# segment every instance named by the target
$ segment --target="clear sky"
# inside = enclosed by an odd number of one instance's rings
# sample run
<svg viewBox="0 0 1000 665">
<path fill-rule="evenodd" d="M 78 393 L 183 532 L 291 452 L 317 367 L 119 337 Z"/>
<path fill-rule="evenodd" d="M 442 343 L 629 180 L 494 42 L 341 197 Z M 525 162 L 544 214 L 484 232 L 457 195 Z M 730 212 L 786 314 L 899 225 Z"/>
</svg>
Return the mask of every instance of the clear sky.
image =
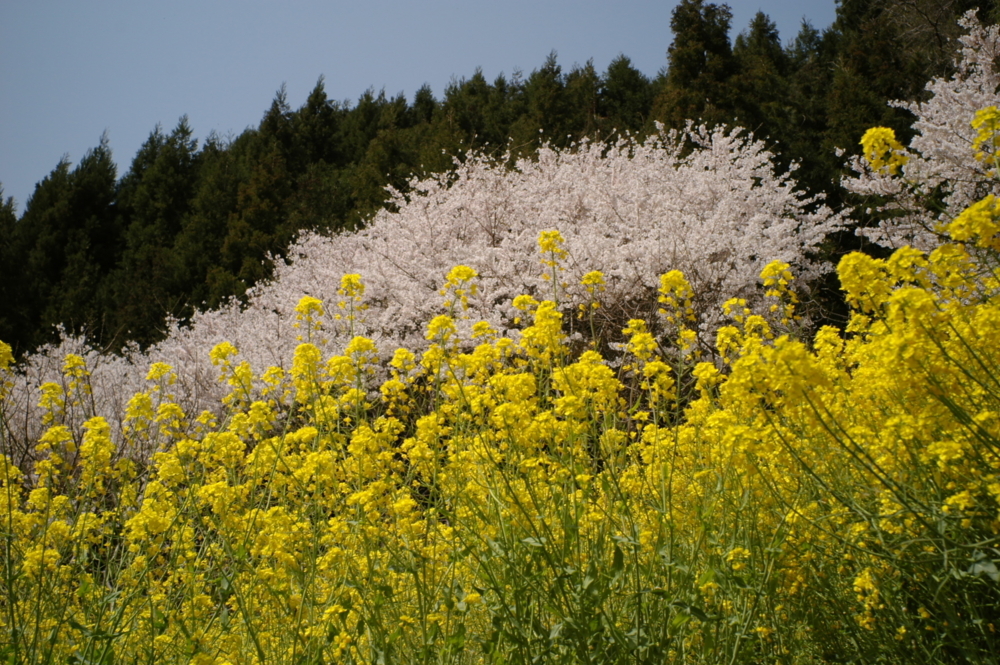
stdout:
<svg viewBox="0 0 1000 665">
<path fill-rule="evenodd" d="M 1 0 L 0 5 L 0 177 L 5 197 L 14 196 L 20 212 L 36 185 L 66 154 L 73 164 L 107 132 L 120 177 L 157 123 L 169 132 L 186 113 L 196 137 L 202 139 L 212 131 L 234 135 L 259 122 L 279 87 L 286 83 L 289 105 L 297 109 L 323 74 L 329 98 L 354 102 L 368 88 L 411 97 L 422 84 L 428 83 L 439 100 L 451 78 L 468 78 L 479 66 L 488 80 L 518 70 L 529 75 L 554 50 L 565 71 L 591 59 L 599 73 L 619 54 L 627 55 L 638 69 L 652 77 L 667 64 L 666 51 L 672 39 L 669 23 L 674 0 L 173 0 Z M 821 30 L 833 22 L 836 0 L 729 0 L 733 13 L 732 37 L 745 28 L 758 9 L 770 15 L 786 43 L 794 38 L 804 18 Z"/>
</svg>

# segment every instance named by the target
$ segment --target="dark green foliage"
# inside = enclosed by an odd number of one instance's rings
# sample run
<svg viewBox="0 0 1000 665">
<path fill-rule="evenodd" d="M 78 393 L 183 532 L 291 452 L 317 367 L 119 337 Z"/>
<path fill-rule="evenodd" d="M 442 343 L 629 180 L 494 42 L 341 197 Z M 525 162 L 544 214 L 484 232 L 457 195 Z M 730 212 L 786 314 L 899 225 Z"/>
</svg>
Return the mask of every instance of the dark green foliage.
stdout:
<svg viewBox="0 0 1000 665">
<path fill-rule="evenodd" d="M 776 26 L 764 13 L 758 11 L 747 30 L 737 36 L 734 45 L 734 57 L 739 66 L 734 88 L 741 99 L 745 101 L 741 110 L 741 123 L 760 137 L 777 137 L 789 126 L 791 107 L 788 103 L 788 84 L 787 77 L 790 67 L 790 58 L 783 48 Z"/>
<path fill-rule="evenodd" d="M 55 339 L 55 326 L 62 325 L 68 332 L 98 334 L 106 325 L 107 286 L 104 279 L 117 263 L 122 245 L 122 235 L 116 212 L 116 170 L 106 138 L 102 137 L 100 145 L 85 154 L 76 168 L 71 170 L 68 160 L 63 159 L 51 173 L 38 184 L 3 249 L 12 259 L 5 271 L 11 271 L 9 286 L 5 289 L 3 307 L 6 339 L 19 353 Z"/>
<path fill-rule="evenodd" d="M 19 332 L 28 329 L 26 322 L 21 319 L 20 308 L 15 306 L 23 288 L 21 279 L 22 275 L 23 257 L 18 254 L 20 249 L 15 241 L 15 235 L 17 231 L 17 218 L 14 197 L 3 198 L 3 190 L 0 184 L 0 340 L 14 340 Z"/>
<path fill-rule="evenodd" d="M 510 130 L 510 140 L 520 153 L 530 152 L 538 148 L 542 143 L 547 141 L 559 146 L 567 144 L 567 127 L 571 109 L 566 91 L 566 81 L 554 51 L 548 57 L 544 65 L 529 76 L 523 87 L 525 110 L 512 124 Z"/>
<path fill-rule="evenodd" d="M 733 54 L 728 34 L 732 16 L 729 6 L 706 3 L 702 0 L 682 0 L 673 12 L 671 24 L 675 39 L 668 50 L 668 68 L 664 86 L 654 103 L 653 116 L 670 127 L 682 127 L 688 119 L 700 119 L 710 124 L 723 123 L 732 120 L 735 99 L 734 76 L 738 70 L 738 64 Z"/>
<path fill-rule="evenodd" d="M 884 103 L 888 99 L 908 99 L 918 95 L 925 80 L 923 74 L 916 71 L 915 63 L 904 54 L 897 30 L 883 10 L 874 3 L 870 4 L 859 21 L 852 15 L 841 15 L 834 27 L 839 27 L 838 57 L 834 62 L 834 71 L 826 101 L 828 126 L 825 136 L 827 146 L 856 144 L 860 135 L 871 125 L 892 127 L 899 136 L 907 136 L 913 117 L 909 113 L 889 107 Z"/>
<path fill-rule="evenodd" d="M 0 338 L 13 344 L 18 355 L 55 338 L 54 325 L 86 335 L 103 348 L 117 349 L 130 340 L 147 345 L 162 337 L 166 316 L 186 319 L 198 308 L 215 307 L 271 275 L 270 257 L 281 257 L 298 233 L 310 229 L 331 233 L 360 227 L 387 203 L 386 186 L 405 191 L 410 178 L 445 171 L 470 150 L 529 158 L 544 143 L 565 148 L 582 139 L 612 140 L 626 132 L 642 138 L 660 122 L 673 129 L 690 122 L 740 124 L 769 143 L 783 168 L 797 163 L 796 179 L 811 193 L 823 192 L 833 207 L 852 205 L 837 185 L 844 168 L 834 148 L 857 152 L 860 135 L 871 125 L 890 126 L 908 140 L 911 115 L 886 104 L 891 99 L 918 99 L 928 78 L 949 73 L 957 42 L 957 16 L 978 4 L 983 21 L 1000 20 L 998 0 L 839 0 L 835 25 L 821 33 L 805 22 L 796 38 L 784 44 L 772 21 L 761 12 L 731 41 L 731 13 L 727 5 L 697 0 L 682 0 L 673 11 L 667 65 L 652 81 L 620 54 L 601 75 L 590 62 L 564 72 L 554 52 L 525 78 L 520 72 L 488 82 L 480 70 L 450 83 L 440 101 L 423 85 L 411 100 L 368 89 L 354 104 L 329 100 L 321 77 L 300 109 L 291 109 L 283 86 L 257 127 L 225 140 L 211 134 L 200 148 L 184 118 L 169 135 L 156 128 L 119 182 L 105 139 L 73 168 L 65 159 L 38 185 L 19 221 L 12 201 L 0 199 Z M 849 229 L 827 243 L 828 259 L 863 246 Z M 833 282 L 822 287 L 831 303 L 840 301 Z"/>
<path fill-rule="evenodd" d="M 600 93 L 598 97 L 598 111 L 604 126 L 611 132 L 627 132 L 637 135 L 647 123 L 652 104 L 654 92 L 652 82 L 643 74 L 632 66 L 631 61 L 625 55 L 620 55 L 611 62 L 600 83 Z"/>
<path fill-rule="evenodd" d="M 118 208 L 121 227 L 124 232 L 124 249 L 117 266 L 108 278 L 114 309 L 108 313 L 113 325 L 99 337 L 104 344 L 117 346 L 129 338 L 144 344 L 156 340 L 164 313 L 176 316 L 184 315 L 185 293 L 192 287 L 173 245 L 186 224 L 198 182 L 201 159 L 186 118 L 182 118 L 175 129 L 166 136 L 158 126 L 139 150 L 128 173 L 122 178 L 118 193 Z"/>
<path fill-rule="evenodd" d="M 471 78 L 455 81 L 448 86 L 438 114 L 432 118 L 434 137 L 431 149 L 441 156 L 442 151 L 460 157 L 469 149 L 484 150 L 495 155 L 505 150 L 512 141 L 511 128 L 515 121 L 527 113 L 527 103 L 523 84 L 518 73 L 510 81 L 502 75 L 497 77 L 492 85 L 487 82 L 481 71 L 477 69 Z M 421 162 L 431 170 L 443 170 L 450 167 L 450 159 L 436 161 Z M 530 142 L 536 141 L 537 136 L 528 136 Z M 433 160 L 435 155 L 428 154 L 427 159 Z M 532 129 L 528 128 L 526 133 L 531 134 Z"/>
<path fill-rule="evenodd" d="M 553 131 L 565 131 L 565 144 L 577 140 L 582 136 L 594 136 L 598 132 L 601 80 L 593 65 L 593 61 L 589 61 L 582 67 L 576 67 L 566 75 L 563 94 L 566 99 L 567 112 L 560 127 L 553 127 Z M 552 136 L 554 142 L 556 138 L 563 139 L 562 135 Z"/>
</svg>

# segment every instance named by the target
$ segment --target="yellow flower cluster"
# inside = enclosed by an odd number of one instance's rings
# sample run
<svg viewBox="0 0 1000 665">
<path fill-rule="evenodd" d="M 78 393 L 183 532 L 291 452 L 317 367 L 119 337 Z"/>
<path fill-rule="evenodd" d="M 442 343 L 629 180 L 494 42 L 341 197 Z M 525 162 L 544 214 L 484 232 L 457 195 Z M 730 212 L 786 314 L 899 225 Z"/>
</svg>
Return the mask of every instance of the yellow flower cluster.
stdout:
<svg viewBox="0 0 1000 665">
<path fill-rule="evenodd" d="M 441 290 L 441 295 L 446 297 L 444 305 L 449 311 L 453 313 L 456 298 L 463 312 L 469 309 L 468 299 L 470 295 L 476 295 L 478 287 L 473 281 L 479 275 L 474 269 L 460 265 L 452 268 L 447 274 L 445 284 Z"/>
<path fill-rule="evenodd" d="M 542 276 L 544 280 L 553 282 L 553 300 L 558 301 L 559 288 L 566 286 L 560 284 L 557 276 L 564 268 L 562 263 L 568 256 L 568 252 L 563 246 L 566 240 L 558 230 L 547 230 L 540 233 L 538 242 L 540 251 L 542 255 L 542 264 L 546 269 Z"/>
<path fill-rule="evenodd" d="M 795 313 L 795 307 L 798 302 L 798 298 L 794 290 L 790 288 L 793 277 L 789 264 L 782 261 L 774 261 L 766 266 L 761 274 L 765 290 L 765 296 L 773 298 L 779 301 L 771 305 L 770 309 L 771 313 L 779 313 L 781 317 L 781 324 L 786 326 L 799 318 Z"/>
<path fill-rule="evenodd" d="M 344 274 L 337 294 L 342 298 L 337 304 L 337 312 L 334 320 L 345 322 L 346 331 L 349 336 L 354 337 L 356 325 L 367 306 L 364 302 L 365 287 L 359 274 Z"/>
<path fill-rule="evenodd" d="M 960 214 L 957 218 L 944 228 L 954 240 L 963 241 L 972 240 L 977 246 L 1000 251 L 1000 205 L 1000 200 L 996 199 L 992 194 L 975 203 Z"/>
<path fill-rule="evenodd" d="M 971 124 L 973 128 L 977 130 L 977 136 L 973 143 L 973 147 L 975 151 L 975 159 L 982 162 L 988 166 L 993 167 L 987 173 L 987 177 L 995 177 L 997 173 L 996 168 L 1000 159 L 1000 110 L 994 105 L 977 112 Z"/>
<path fill-rule="evenodd" d="M 876 127 L 867 130 L 860 141 L 864 156 L 874 171 L 882 171 L 894 175 L 898 173 L 900 167 L 906 164 L 909 159 L 905 152 L 905 148 L 898 142 L 892 129 L 883 127 Z"/>
</svg>

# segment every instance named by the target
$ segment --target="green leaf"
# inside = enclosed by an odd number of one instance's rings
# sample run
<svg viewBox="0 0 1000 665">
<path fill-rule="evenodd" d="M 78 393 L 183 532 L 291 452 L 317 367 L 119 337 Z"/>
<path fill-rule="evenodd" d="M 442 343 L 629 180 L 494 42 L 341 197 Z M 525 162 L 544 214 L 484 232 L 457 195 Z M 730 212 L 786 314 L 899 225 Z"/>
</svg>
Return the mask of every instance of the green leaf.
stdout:
<svg viewBox="0 0 1000 665">
<path fill-rule="evenodd" d="M 988 559 L 985 554 L 981 552 L 977 552 L 977 559 L 969 566 L 968 573 L 975 576 L 985 575 L 995 582 L 1000 581 L 1000 571 L 992 560 Z"/>
<path fill-rule="evenodd" d="M 670 628 L 679 628 L 683 626 L 691 620 L 691 616 L 683 612 L 679 612 L 671 619 L 670 624 Z"/>
</svg>

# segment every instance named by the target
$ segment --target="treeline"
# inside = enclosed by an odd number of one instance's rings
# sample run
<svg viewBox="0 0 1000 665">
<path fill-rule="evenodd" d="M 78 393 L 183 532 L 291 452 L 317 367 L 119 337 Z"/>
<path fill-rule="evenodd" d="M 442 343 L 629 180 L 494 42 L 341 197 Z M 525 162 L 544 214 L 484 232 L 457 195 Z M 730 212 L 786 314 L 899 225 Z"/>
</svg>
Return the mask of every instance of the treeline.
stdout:
<svg viewBox="0 0 1000 665">
<path fill-rule="evenodd" d="M 834 185 L 842 167 L 834 148 L 854 149 L 863 130 L 876 124 L 891 127 L 905 139 L 912 116 L 886 105 L 887 100 L 918 98 L 927 79 L 947 73 L 958 35 L 957 16 L 980 4 L 982 20 L 997 22 L 997 0 L 839 0 L 835 24 L 822 32 L 805 23 L 795 38 L 784 45 L 773 23 L 761 13 L 732 41 L 729 7 L 698 0 L 682 0 L 671 17 L 674 40 L 667 52 L 667 66 L 652 79 L 636 69 L 625 55 L 617 57 L 602 74 L 589 63 L 564 71 L 554 54 L 528 76 L 501 76 L 489 83 L 480 71 L 449 86 L 440 100 L 425 86 L 409 99 L 367 91 L 353 104 L 329 100 L 321 78 L 301 108 L 291 109 L 282 88 L 258 125 L 227 141 L 212 134 L 200 146 L 184 117 L 171 132 L 155 129 L 120 179 L 105 138 L 74 166 L 63 160 L 36 188 L 19 220 L 12 200 L 0 201 L 0 335 L 19 355 L 58 337 L 58 328 L 87 335 L 96 345 L 114 351 L 130 340 L 144 346 L 159 340 L 166 317 L 182 318 L 236 297 L 270 274 L 269 255 L 281 256 L 297 233 L 307 228 L 333 232 L 358 228 L 385 203 L 387 184 L 403 190 L 410 176 L 444 171 L 469 150 L 529 155 L 545 142 L 562 147 L 584 138 L 610 141 L 623 132 L 644 136 L 659 122 L 676 129 L 690 120 L 743 125 L 772 144 L 782 163 L 799 162 L 798 180 L 811 191 L 826 191 L 834 206 L 844 203 Z M 830 251 L 847 248 L 853 237 L 846 233 Z"/>
</svg>

